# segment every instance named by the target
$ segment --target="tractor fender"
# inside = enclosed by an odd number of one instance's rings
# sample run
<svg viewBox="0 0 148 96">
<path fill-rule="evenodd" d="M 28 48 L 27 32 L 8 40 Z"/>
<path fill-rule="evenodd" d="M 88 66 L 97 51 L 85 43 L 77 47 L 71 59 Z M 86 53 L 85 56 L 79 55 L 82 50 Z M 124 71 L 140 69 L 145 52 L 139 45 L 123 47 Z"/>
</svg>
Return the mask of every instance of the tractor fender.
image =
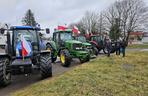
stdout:
<svg viewBox="0 0 148 96">
<path fill-rule="evenodd" d="M 8 54 L 4 53 L 0 53 L 0 58 L 7 58 L 11 59 L 11 58 Z"/>
<path fill-rule="evenodd" d="M 50 41 L 46 43 L 46 46 L 49 45 L 55 50 L 57 50 L 56 43 L 54 41 Z"/>
<path fill-rule="evenodd" d="M 43 55 L 50 54 L 51 56 L 51 52 L 47 50 L 42 50 L 40 53 L 40 55 Z"/>
<path fill-rule="evenodd" d="M 98 42 L 92 41 L 89 42 L 93 45 L 95 45 L 99 50 L 99 45 L 96 43 Z"/>
<path fill-rule="evenodd" d="M 60 56 L 61 49 L 62 50 L 67 49 L 68 51 L 68 48 L 65 48 L 63 47 L 59 49 L 58 52 L 58 56 Z"/>
</svg>

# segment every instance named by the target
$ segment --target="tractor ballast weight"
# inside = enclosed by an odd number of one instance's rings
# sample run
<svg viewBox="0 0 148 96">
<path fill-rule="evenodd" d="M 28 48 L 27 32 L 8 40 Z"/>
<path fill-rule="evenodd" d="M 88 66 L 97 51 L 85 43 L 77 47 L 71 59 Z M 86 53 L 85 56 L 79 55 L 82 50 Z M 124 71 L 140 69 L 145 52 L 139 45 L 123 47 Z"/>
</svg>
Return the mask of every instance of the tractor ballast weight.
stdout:
<svg viewBox="0 0 148 96">
<path fill-rule="evenodd" d="M 52 69 L 51 58 L 51 54 L 50 52 L 46 50 L 42 50 L 40 46 L 42 43 L 40 39 L 39 33 L 40 29 L 38 28 L 33 27 L 29 26 L 13 26 L 9 29 L 5 29 L 7 30 L 7 41 L 6 45 L 5 52 L 4 54 L 0 54 L 0 86 L 5 86 L 11 83 L 11 75 L 24 74 L 26 74 L 31 73 L 34 68 L 36 68 L 36 70 L 39 70 L 42 77 L 43 78 L 49 77 L 52 76 Z M 26 41 L 25 45 L 27 43 L 30 49 L 29 53 L 26 56 L 22 55 L 23 45 L 22 41 L 20 40 L 20 36 L 21 36 L 25 37 L 22 39 Z"/>
<path fill-rule="evenodd" d="M 54 58 L 58 56 L 60 57 L 61 63 L 62 65 L 66 67 L 70 66 L 72 59 L 73 58 L 79 58 L 79 59 L 81 62 L 82 63 L 86 62 L 90 60 L 90 56 L 88 52 L 84 49 L 83 48 L 82 42 L 78 41 L 73 39 L 72 35 L 72 31 L 71 29 L 67 29 L 63 31 L 55 30 L 55 32 L 53 34 L 53 41 L 52 43 L 54 42 L 54 44 L 48 44 L 50 45 L 46 47 L 48 47 L 52 49 L 57 50 L 52 53 L 55 55 L 52 55 L 52 59 L 54 56 Z M 56 61 L 54 60 L 56 59 L 52 60 L 52 61 Z M 56 46 L 53 46 L 54 45 Z M 57 48 L 54 48 L 55 47 Z"/>
</svg>

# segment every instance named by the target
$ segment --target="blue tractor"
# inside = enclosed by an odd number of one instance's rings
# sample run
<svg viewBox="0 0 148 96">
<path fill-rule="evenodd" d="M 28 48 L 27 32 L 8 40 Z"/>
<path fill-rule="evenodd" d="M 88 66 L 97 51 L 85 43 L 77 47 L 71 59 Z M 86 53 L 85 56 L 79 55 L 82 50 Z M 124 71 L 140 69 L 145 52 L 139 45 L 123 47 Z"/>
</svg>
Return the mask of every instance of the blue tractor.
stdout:
<svg viewBox="0 0 148 96">
<path fill-rule="evenodd" d="M 34 69 L 39 70 L 42 78 L 52 77 L 52 67 L 50 51 L 46 50 L 42 50 L 42 41 L 40 37 L 40 32 L 38 32 L 42 29 L 38 28 L 29 26 L 13 26 L 8 29 L 5 29 L 6 32 L 7 30 L 7 41 L 6 45 L 5 52 L 4 54 L 0 54 L 0 86 L 5 86 L 11 83 L 11 75 L 25 74 L 32 73 L 32 72 Z M 22 43 L 22 37 L 24 41 Z"/>
</svg>

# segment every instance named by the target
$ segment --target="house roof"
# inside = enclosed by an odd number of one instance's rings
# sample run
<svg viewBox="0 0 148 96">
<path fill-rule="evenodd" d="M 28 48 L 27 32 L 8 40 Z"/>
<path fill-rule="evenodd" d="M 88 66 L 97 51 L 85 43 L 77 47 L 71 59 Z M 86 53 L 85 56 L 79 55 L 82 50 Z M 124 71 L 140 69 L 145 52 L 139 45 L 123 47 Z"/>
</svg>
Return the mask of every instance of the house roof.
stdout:
<svg viewBox="0 0 148 96">
<path fill-rule="evenodd" d="M 144 32 L 130 32 L 130 35 L 144 35 Z"/>
</svg>

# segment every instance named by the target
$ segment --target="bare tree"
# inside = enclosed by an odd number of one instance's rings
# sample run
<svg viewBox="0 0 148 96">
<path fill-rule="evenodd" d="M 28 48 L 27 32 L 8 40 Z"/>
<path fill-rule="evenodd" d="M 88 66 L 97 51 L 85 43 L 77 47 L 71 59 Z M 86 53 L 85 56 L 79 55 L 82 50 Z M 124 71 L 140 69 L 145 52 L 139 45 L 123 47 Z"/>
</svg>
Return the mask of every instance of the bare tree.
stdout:
<svg viewBox="0 0 148 96">
<path fill-rule="evenodd" d="M 98 14 L 95 12 L 87 11 L 84 17 L 80 20 L 79 24 L 82 24 L 84 29 L 85 29 L 85 32 L 89 31 L 87 32 L 92 33 L 94 34 L 97 33 L 98 29 L 97 27 L 98 19 Z"/>
<path fill-rule="evenodd" d="M 110 29 L 114 24 L 114 22 L 117 18 L 119 21 L 119 26 L 123 36 L 127 43 L 128 43 L 129 36 L 130 32 L 138 30 L 142 30 L 143 29 L 142 27 L 146 24 L 148 23 L 146 21 L 148 17 L 148 12 L 147 8 L 148 9 L 143 0 L 121 0 L 123 1 L 118 1 L 116 2 L 110 7 L 108 9 L 104 15 L 104 16 L 106 19 L 107 25 L 106 29 Z"/>
</svg>

